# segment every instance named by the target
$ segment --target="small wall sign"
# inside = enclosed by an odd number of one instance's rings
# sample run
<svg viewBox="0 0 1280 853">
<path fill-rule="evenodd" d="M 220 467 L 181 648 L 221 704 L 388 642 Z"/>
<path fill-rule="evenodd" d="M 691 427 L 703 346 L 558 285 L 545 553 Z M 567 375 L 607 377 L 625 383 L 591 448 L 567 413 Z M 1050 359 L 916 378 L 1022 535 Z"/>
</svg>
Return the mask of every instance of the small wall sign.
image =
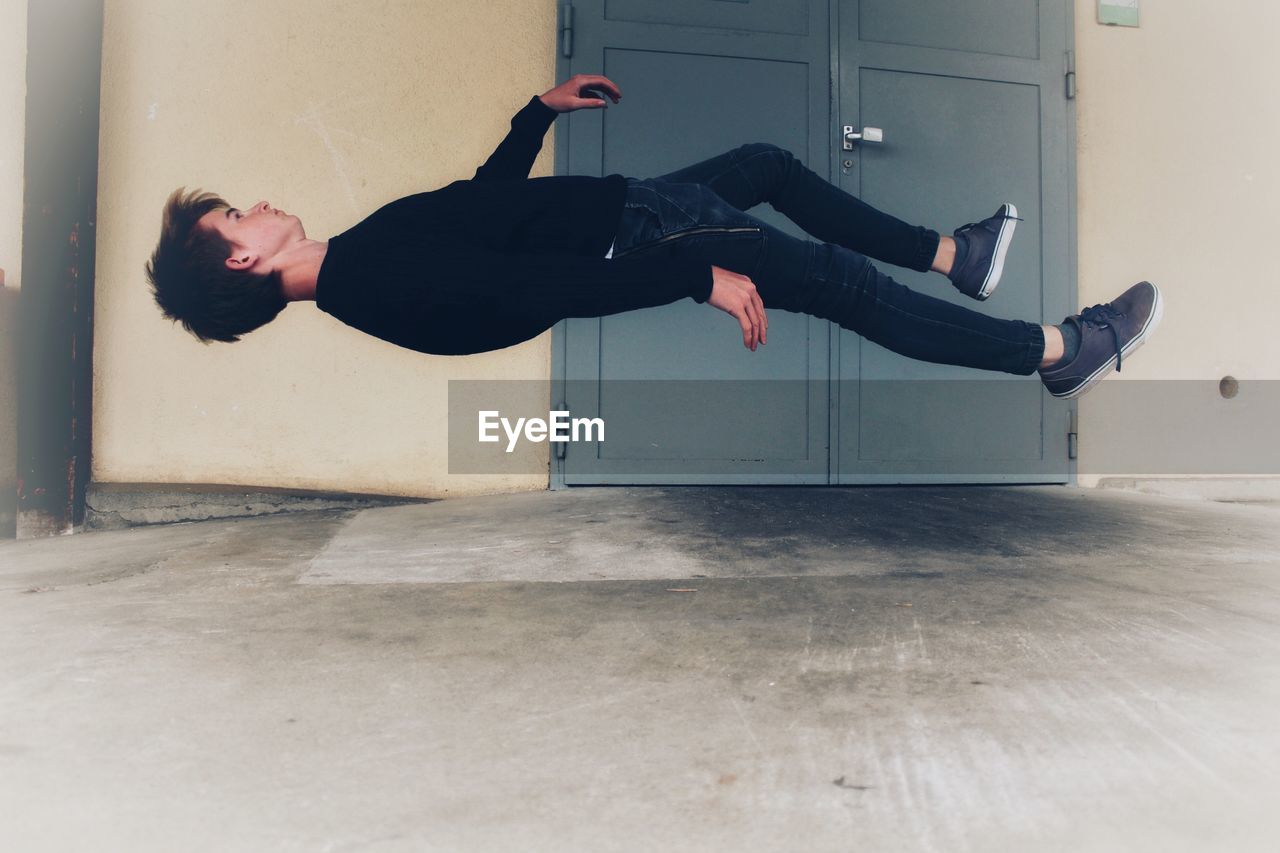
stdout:
<svg viewBox="0 0 1280 853">
<path fill-rule="evenodd" d="M 1139 0 L 1098 0 L 1097 12 L 1099 24 L 1136 27 L 1139 25 Z"/>
</svg>

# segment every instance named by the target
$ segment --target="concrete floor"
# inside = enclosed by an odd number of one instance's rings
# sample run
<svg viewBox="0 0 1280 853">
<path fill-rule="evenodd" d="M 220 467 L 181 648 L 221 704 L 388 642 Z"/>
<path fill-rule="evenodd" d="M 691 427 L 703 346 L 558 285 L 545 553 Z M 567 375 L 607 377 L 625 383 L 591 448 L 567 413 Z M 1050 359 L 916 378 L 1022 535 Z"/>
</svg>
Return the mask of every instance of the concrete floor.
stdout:
<svg viewBox="0 0 1280 853">
<path fill-rule="evenodd" d="M 0 544 L 0 842 L 2 850 L 525 850 L 1081 851 L 1276 850 L 1280 802 L 1280 508 L 1052 487 L 594 488 L 169 525 Z"/>
</svg>

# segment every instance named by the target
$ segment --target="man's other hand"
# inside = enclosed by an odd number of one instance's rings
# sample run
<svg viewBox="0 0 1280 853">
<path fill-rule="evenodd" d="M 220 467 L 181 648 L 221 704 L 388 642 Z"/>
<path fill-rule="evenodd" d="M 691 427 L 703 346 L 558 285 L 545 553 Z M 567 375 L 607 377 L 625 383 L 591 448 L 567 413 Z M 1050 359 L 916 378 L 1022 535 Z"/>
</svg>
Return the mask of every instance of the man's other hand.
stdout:
<svg viewBox="0 0 1280 853">
<path fill-rule="evenodd" d="M 747 276 L 712 265 L 713 287 L 708 301 L 712 306 L 728 313 L 737 319 L 742 327 L 745 346 L 754 352 L 759 343 L 767 343 L 767 332 L 768 322 L 763 303 L 753 282 Z"/>
<path fill-rule="evenodd" d="M 569 80 L 539 96 L 545 105 L 558 112 L 563 113 L 585 108 L 607 108 L 607 102 L 601 95 L 607 94 L 616 103 L 620 102 L 621 94 L 620 89 L 606 77 L 598 75 L 576 74 Z"/>
</svg>

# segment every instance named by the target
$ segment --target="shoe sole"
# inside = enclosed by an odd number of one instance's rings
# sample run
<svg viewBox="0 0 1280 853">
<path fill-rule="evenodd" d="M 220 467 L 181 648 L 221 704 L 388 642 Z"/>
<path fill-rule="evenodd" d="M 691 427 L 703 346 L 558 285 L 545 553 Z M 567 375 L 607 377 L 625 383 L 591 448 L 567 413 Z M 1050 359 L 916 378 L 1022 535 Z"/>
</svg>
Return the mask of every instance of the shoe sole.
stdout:
<svg viewBox="0 0 1280 853">
<path fill-rule="evenodd" d="M 1151 284 L 1155 291 L 1155 299 L 1152 313 L 1140 333 L 1128 344 L 1122 348 L 1121 355 L 1128 355 L 1138 349 L 1154 331 L 1158 327 L 1163 315 L 1163 299 L 1158 286 Z M 1050 392 L 1054 397 L 1062 399 L 1069 399 L 1077 397 L 1083 394 L 1112 372 L 1117 361 L 1117 356 L 1112 356 L 1109 360 L 1097 369 L 1080 385 L 1066 393 L 1056 393 Z"/>
<path fill-rule="evenodd" d="M 1001 278 L 1006 255 L 1017 223 L 1015 218 L 1005 218 L 997 238 L 994 261 L 976 297 L 980 301 L 985 301 L 995 290 Z M 1018 212 L 1015 205 L 1007 203 L 1007 217 L 1016 217 Z"/>
</svg>

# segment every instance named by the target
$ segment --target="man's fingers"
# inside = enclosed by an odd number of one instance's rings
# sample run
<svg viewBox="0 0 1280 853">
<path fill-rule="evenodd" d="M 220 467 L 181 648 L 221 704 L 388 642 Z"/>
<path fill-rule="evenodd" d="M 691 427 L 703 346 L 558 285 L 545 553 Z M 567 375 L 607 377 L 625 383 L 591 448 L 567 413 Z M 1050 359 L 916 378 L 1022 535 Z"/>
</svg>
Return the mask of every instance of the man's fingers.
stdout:
<svg viewBox="0 0 1280 853">
<path fill-rule="evenodd" d="M 768 322 L 762 299 L 750 278 L 738 274 L 747 287 L 743 288 L 747 291 L 746 307 L 756 328 L 758 342 L 767 343 L 767 330 Z"/>
<path fill-rule="evenodd" d="M 746 321 L 743 326 L 750 329 L 749 338 L 747 344 L 748 348 L 754 350 L 758 343 L 760 335 L 759 321 L 753 310 L 753 307 L 749 301 L 743 307 L 743 313 Z"/>
<path fill-rule="evenodd" d="M 604 87 L 615 100 L 620 99 L 621 93 L 617 86 L 610 80 L 606 77 L 599 75 L 586 75 L 584 79 L 586 83 L 599 83 Z"/>
<path fill-rule="evenodd" d="M 753 298 L 749 302 L 756 334 L 757 343 L 763 342 L 765 338 L 766 323 L 762 304 L 757 296 L 753 294 Z"/>
<path fill-rule="evenodd" d="M 755 320 L 746 306 L 742 305 L 737 312 L 737 320 L 742 326 L 742 341 L 748 350 L 754 350 L 755 346 L 756 330 Z"/>
<path fill-rule="evenodd" d="M 753 294 L 761 322 L 761 341 L 767 344 L 767 338 L 768 318 L 761 298 L 758 293 Z"/>
</svg>

